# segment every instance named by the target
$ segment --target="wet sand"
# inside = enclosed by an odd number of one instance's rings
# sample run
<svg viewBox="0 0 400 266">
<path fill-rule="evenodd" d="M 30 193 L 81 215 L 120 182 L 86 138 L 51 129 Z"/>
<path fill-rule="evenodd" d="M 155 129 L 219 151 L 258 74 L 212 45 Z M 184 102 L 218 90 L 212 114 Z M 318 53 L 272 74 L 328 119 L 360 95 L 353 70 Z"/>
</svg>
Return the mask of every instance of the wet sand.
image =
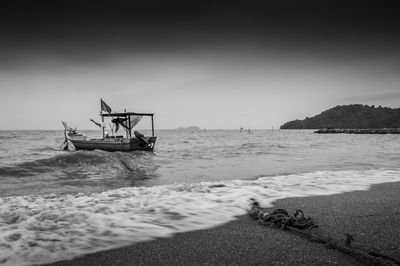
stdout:
<svg viewBox="0 0 400 266">
<path fill-rule="evenodd" d="M 49 265 L 200 265 L 364 265 L 352 257 L 333 249 L 328 249 L 324 245 L 310 241 L 303 237 L 290 232 L 260 225 L 248 216 L 240 216 L 237 220 L 215 228 L 178 234 L 168 238 L 145 242 L 126 247 L 90 254 L 67 261 L 58 262 Z M 373 186 L 369 191 L 359 191 L 328 196 L 323 196 L 300 198 L 292 198 L 275 201 L 272 209 L 283 208 L 293 213 L 296 209 L 301 209 L 313 218 L 319 226 L 318 232 L 339 241 L 344 241 L 346 233 L 350 233 L 354 238 L 352 246 L 378 250 L 382 253 L 400 259 L 400 182 Z"/>
</svg>

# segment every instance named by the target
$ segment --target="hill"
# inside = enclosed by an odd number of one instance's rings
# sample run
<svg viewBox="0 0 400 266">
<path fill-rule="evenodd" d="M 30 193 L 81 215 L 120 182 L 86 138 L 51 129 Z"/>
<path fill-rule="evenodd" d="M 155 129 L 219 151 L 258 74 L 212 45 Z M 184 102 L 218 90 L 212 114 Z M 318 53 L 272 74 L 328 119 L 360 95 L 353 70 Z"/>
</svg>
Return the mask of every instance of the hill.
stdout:
<svg viewBox="0 0 400 266">
<path fill-rule="evenodd" d="M 347 128 L 351 129 L 374 128 L 400 128 L 400 108 L 392 108 L 377 106 L 379 107 L 357 104 L 338 106 L 327 110 L 311 118 L 308 117 L 303 120 L 295 120 L 286 123 L 279 128 L 284 129 L 308 129 L 331 128 Z"/>
<path fill-rule="evenodd" d="M 186 132 L 195 132 L 200 131 L 200 128 L 197 126 L 191 126 L 187 127 L 180 127 L 173 130 L 179 131 Z"/>
</svg>

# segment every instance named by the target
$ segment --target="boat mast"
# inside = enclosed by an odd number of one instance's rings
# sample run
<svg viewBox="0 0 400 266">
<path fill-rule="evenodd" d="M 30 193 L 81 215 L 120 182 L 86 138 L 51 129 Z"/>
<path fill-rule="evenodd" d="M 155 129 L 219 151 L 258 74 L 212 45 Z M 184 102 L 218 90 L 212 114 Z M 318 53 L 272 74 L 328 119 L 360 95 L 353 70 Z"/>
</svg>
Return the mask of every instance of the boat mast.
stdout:
<svg viewBox="0 0 400 266">
<path fill-rule="evenodd" d="M 131 132 L 132 128 L 131 127 L 131 117 L 129 114 L 128 118 L 129 126 L 129 138 L 131 138 L 132 137 Z"/>
<path fill-rule="evenodd" d="M 103 140 L 105 137 L 105 132 L 104 121 L 104 117 L 101 112 L 100 116 L 101 114 L 102 122 L 102 130 Z"/>
<path fill-rule="evenodd" d="M 152 135 L 154 138 L 154 122 L 153 115 L 151 115 L 152 131 Z"/>
<path fill-rule="evenodd" d="M 126 137 L 127 139 L 130 138 L 131 133 L 130 124 L 130 116 L 131 115 L 127 114 L 126 109 L 124 109 L 125 116 L 124 117 L 126 122 L 126 119 L 128 119 L 128 128 L 125 128 L 126 133 Z"/>
</svg>

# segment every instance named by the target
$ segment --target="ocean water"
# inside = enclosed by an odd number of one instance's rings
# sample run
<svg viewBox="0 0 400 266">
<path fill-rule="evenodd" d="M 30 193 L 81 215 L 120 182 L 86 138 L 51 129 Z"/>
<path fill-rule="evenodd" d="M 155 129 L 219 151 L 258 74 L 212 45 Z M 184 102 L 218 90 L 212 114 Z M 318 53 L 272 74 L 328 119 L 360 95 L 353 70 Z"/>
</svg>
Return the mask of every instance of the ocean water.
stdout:
<svg viewBox="0 0 400 266">
<path fill-rule="evenodd" d="M 84 254 L 119 247 L 187 231 L 209 228 L 231 221 L 248 210 L 251 199 L 256 199 L 266 206 L 272 206 L 274 201 L 281 198 L 332 194 L 367 189 L 373 184 L 400 181 L 400 135 L 350 135 L 346 134 L 320 135 L 308 130 L 256 130 L 249 133 L 236 130 L 211 130 L 196 132 L 183 132 L 168 130 L 156 131 L 158 138 L 154 152 L 61 151 L 60 146 L 64 139 L 62 131 L 0 131 L 0 265 L 21 265 L 42 264 L 75 257 Z M 86 135 L 95 136 L 99 132 L 87 130 Z"/>
</svg>

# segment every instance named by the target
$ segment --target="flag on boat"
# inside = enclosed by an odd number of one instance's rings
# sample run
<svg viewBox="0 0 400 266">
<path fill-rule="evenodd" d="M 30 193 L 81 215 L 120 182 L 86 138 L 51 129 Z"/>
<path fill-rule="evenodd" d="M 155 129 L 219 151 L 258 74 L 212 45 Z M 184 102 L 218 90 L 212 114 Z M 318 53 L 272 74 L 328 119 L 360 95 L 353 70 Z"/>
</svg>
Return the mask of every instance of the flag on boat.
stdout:
<svg viewBox="0 0 400 266">
<path fill-rule="evenodd" d="M 112 110 L 101 98 L 101 111 L 104 111 L 110 113 L 112 112 Z"/>
</svg>

